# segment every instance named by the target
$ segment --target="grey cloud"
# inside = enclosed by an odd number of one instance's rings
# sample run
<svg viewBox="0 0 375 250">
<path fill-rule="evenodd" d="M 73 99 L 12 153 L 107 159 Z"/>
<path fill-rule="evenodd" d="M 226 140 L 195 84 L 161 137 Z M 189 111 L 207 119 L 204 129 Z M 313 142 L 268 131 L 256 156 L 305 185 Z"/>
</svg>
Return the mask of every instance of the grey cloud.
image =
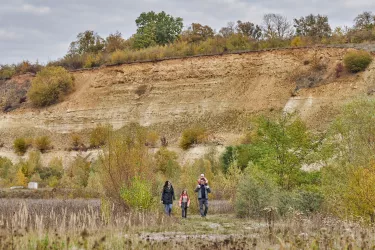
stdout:
<svg viewBox="0 0 375 250">
<path fill-rule="evenodd" d="M 18 62 L 24 59 L 37 60 L 44 63 L 61 57 L 66 53 L 70 42 L 74 40 L 78 33 L 89 29 L 94 30 L 104 37 L 118 30 L 127 38 L 136 32 L 135 20 L 140 13 L 152 10 L 158 12 L 163 10 L 172 15 L 182 17 L 186 27 L 193 22 L 198 22 L 209 25 L 217 30 L 228 22 L 240 20 L 249 21 L 261 24 L 263 14 L 270 13 L 277 13 L 287 16 L 291 22 L 294 18 L 307 15 L 311 13 L 329 15 L 331 26 L 346 25 L 351 26 L 355 16 L 365 10 L 375 10 L 375 2 L 366 0 L 303 0 L 299 1 L 291 0 L 192 0 L 188 1 L 180 0 L 109 0 L 105 1 L 93 0 L 72 0 L 56 1 L 34 0 L 0 0 L 0 64 Z"/>
</svg>

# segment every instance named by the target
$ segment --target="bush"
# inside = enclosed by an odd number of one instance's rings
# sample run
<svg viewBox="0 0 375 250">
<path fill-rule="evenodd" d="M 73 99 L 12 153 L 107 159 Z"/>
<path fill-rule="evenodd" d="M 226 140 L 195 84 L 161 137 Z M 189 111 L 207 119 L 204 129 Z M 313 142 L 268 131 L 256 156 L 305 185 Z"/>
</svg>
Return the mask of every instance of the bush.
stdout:
<svg viewBox="0 0 375 250">
<path fill-rule="evenodd" d="M 81 145 L 82 145 L 82 140 L 80 135 L 75 133 L 71 135 L 72 146 L 75 148 L 76 148 Z"/>
<path fill-rule="evenodd" d="M 121 197 L 121 189 L 126 185 L 130 185 L 134 177 L 138 176 L 143 179 L 147 180 L 151 183 L 154 183 L 155 178 L 156 168 L 149 150 L 145 145 L 147 130 L 139 125 L 137 124 L 130 124 L 114 132 L 110 130 L 109 135 L 108 146 L 104 148 L 103 154 L 99 156 L 98 168 L 104 193 L 105 193 L 106 197 L 122 204 L 124 201 Z M 155 187 L 152 191 L 155 194 L 159 194 Z"/>
<path fill-rule="evenodd" d="M 286 215 L 289 211 L 297 211 L 301 212 L 306 215 L 316 212 L 320 211 L 323 201 L 323 195 L 319 191 L 315 190 L 297 190 L 292 192 L 284 192 L 279 196 L 278 201 L 278 206 L 277 204 L 279 214 L 282 216 Z"/>
<path fill-rule="evenodd" d="M 148 180 L 145 180 L 138 177 L 134 177 L 131 181 L 130 185 L 127 187 L 123 187 L 121 190 L 121 196 L 122 198 L 125 202 L 125 204 L 132 208 L 140 210 L 148 210 L 153 207 L 154 201 L 152 194 L 152 186 Z"/>
<path fill-rule="evenodd" d="M 11 173 L 13 165 L 10 159 L 9 159 L 5 157 L 0 157 L 0 178 L 7 179 L 11 177 L 12 173 Z"/>
<path fill-rule="evenodd" d="M 87 54 L 85 59 L 83 67 L 86 68 L 91 68 L 101 66 L 99 65 L 103 64 L 103 57 L 101 53 L 97 54 Z"/>
<path fill-rule="evenodd" d="M 39 167 L 35 169 L 35 171 L 43 181 L 47 181 L 52 177 L 56 177 L 58 180 L 62 178 L 63 172 L 64 171 L 61 159 L 55 157 L 49 162 L 48 167 L 44 167 L 40 166 Z"/>
<path fill-rule="evenodd" d="M 119 64 L 127 62 L 131 57 L 129 52 L 120 50 L 117 50 L 111 54 L 110 59 L 110 63 L 113 64 Z"/>
<path fill-rule="evenodd" d="M 55 176 L 53 176 L 49 178 L 48 181 L 48 186 L 54 188 L 58 186 L 59 182 L 58 178 Z"/>
<path fill-rule="evenodd" d="M 178 157 L 176 153 L 172 151 L 170 151 L 164 147 L 161 147 L 155 154 L 156 165 L 158 170 L 159 171 L 165 176 L 168 178 L 173 178 L 174 176 L 178 176 L 180 173 L 180 166 L 177 161 Z"/>
<path fill-rule="evenodd" d="M 298 47 L 303 46 L 305 45 L 301 38 L 302 37 L 296 36 L 298 37 L 293 38 L 291 42 L 291 46 L 294 47 Z"/>
<path fill-rule="evenodd" d="M 16 72 L 15 67 L 14 65 L 10 66 L 11 65 L 0 65 L 0 79 L 9 79 L 14 75 L 15 75 Z"/>
<path fill-rule="evenodd" d="M 150 131 L 147 133 L 146 142 L 147 146 L 154 147 L 156 147 L 157 142 L 159 139 L 159 134 L 155 131 Z"/>
<path fill-rule="evenodd" d="M 18 138 L 14 140 L 13 147 L 15 151 L 18 155 L 24 155 L 26 152 L 29 146 L 26 141 L 25 138 Z"/>
<path fill-rule="evenodd" d="M 204 128 L 200 127 L 193 127 L 195 128 L 190 128 L 183 131 L 181 140 L 180 141 L 180 147 L 185 150 L 189 149 L 193 144 L 197 144 L 201 143 L 205 141 L 207 136 L 206 134 L 206 130 Z"/>
<path fill-rule="evenodd" d="M 344 58 L 344 64 L 345 66 L 350 72 L 355 73 L 362 71 L 364 71 L 369 65 L 372 61 L 372 57 L 368 52 L 362 51 L 354 51 L 346 54 Z"/>
<path fill-rule="evenodd" d="M 33 104 L 38 107 L 42 107 L 50 105 L 62 100 L 63 96 L 71 92 L 73 88 L 73 78 L 68 71 L 61 67 L 57 67 L 51 66 L 52 67 L 47 67 L 38 72 L 36 76 L 33 80 L 30 88 L 28 94 L 28 96 Z"/>
<path fill-rule="evenodd" d="M 101 146 L 105 145 L 106 142 L 108 138 L 108 135 L 112 129 L 109 125 L 103 126 L 105 125 L 99 125 L 91 132 L 90 139 L 90 147 L 96 148 Z"/>
<path fill-rule="evenodd" d="M 14 180 L 14 185 L 19 186 L 24 186 L 24 188 L 27 184 L 28 180 L 24 174 L 21 169 L 19 169 L 16 174 Z"/>
<path fill-rule="evenodd" d="M 242 217 L 246 217 L 259 218 L 262 214 L 264 208 L 271 206 L 275 206 L 277 203 L 278 189 L 276 184 L 270 176 L 263 172 L 259 170 L 254 166 L 249 166 L 245 171 L 244 175 L 238 184 L 236 197 L 235 208 L 237 216 Z"/>
<path fill-rule="evenodd" d="M 34 64 L 33 64 L 28 61 L 23 61 L 15 66 L 15 73 L 18 74 L 32 73 L 36 73 L 42 69 L 42 67 L 38 62 Z"/>
<path fill-rule="evenodd" d="M 79 188 L 86 187 L 88 184 L 88 180 L 90 172 L 90 169 L 91 163 L 84 158 L 80 156 L 77 156 L 76 158 L 70 165 L 65 172 L 63 178 L 68 179 L 68 182 L 75 188 Z"/>
<path fill-rule="evenodd" d="M 34 142 L 35 143 L 35 147 L 41 152 L 43 153 L 44 152 L 51 148 L 51 142 L 49 137 L 47 136 L 43 136 L 36 138 Z"/>
<path fill-rule="evenodd" d="M 82 69 L 85 63 L 85 57 L 81 55 L 77 54 L 71 55 L 72 54 L 68 54 L 62 59 L 52 62 L 48 63 L 48 66 L 60 66 L 71 70 L 76 69 Z"/>
</svg>

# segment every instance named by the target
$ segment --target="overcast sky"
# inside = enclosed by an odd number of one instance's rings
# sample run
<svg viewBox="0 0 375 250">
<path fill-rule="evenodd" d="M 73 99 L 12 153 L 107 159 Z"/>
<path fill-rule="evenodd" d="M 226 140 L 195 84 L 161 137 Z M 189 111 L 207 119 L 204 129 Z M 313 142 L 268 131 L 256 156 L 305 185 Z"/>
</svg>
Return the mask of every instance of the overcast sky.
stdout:
<svg viewBox="0 0 375 250">
<path fill-rule="evenodd" d="M 260 24 L 264 13 L 277 13 L 287 16 L 291 22 L 293 18 L 307 15 L 311 13 L 328 15 L 331 27 L 348 25 L 350 27 L 355 16 L 364 11 L 375 11 L 375 1 L 371 0 L 242 0 L 111 0 L 27 0 L 0 0 L 0 64 L 20 62 L 25 59 L 34 62 L 38 60 L 43 63 L 63 57 L 67 52 L 70 42 L 74 40 L 79 32 L 87 30 L 93 30 L 103 37 L 118 30 L 126 38 L 136 32 L 135 20 L 141 12 L 153 11 L 157 12 L 164 11 L 174 16 L 182 17 L 186 26 L 194 22 L 208 25 L 217 30 L 226 25 L 227 22 L 240 20 L 249 21 Z"/>
</svg>

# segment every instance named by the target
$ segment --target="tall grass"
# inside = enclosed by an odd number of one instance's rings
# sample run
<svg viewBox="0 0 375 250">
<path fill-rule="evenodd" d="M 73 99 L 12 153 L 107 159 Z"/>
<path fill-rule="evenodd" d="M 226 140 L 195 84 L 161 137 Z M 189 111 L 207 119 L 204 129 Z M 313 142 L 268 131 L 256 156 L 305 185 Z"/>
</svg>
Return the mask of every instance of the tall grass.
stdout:
<svg viewBox="0 0 375 250">
<path fill-rule="evenodd" d="M 359 223 L 343 221 L 317 214 L 308 218 L 296 212 L 292 212 L 281 220 L 265 221 L 260 217 L 258 220 L 238 219 L 229 214 L 217 215 L 211 215 L 206 219 L 194 216 L 184 220 L 174 217 L 168 217 L 158 212 L 153 213 L 124 211 L 112 205 L 100 208 L 100 201 L 44 200 L 34 200 L 26 202 L 21 200 L 6 200 L 2 199 L 0 207 L 0 241 L 1 249 L 158 249 L 284 249 L 372 249 L 375 245 L 374 227 L 364 227 Z M 110 210 L 110 219 L 106 215 L 106 209 Z"/>
</svg>

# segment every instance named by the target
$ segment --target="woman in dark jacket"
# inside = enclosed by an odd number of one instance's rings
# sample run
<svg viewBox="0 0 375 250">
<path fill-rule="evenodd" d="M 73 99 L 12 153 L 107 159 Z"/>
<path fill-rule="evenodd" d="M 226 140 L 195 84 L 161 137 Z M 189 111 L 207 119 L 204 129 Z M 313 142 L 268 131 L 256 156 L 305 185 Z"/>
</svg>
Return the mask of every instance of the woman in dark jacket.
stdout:
<svg viewBox="0 0 375 250">
<path fill-rule="evenodd" d="M 174 190 L 172 185 L 171 182 L 167 181 L 166 181 L 164 186 L 163 188 L 161 200 L 164 205 L 165 209 L 165 213 L 170 216 L 171 215 L 173 200 L 175 200 Z"/>
</svg>

